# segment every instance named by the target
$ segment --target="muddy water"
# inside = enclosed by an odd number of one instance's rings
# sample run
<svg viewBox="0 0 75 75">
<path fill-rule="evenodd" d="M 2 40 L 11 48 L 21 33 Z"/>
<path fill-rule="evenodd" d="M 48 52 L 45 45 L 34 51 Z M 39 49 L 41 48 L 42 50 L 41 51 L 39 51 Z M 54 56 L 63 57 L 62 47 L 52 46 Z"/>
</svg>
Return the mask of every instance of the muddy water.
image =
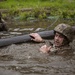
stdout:
<svg viewBox="0 0 75 75">
<path fill-rule="evenodd" d="M 41 53 L 39 50 L 40 47 L 46 43 L 23 43 L 21 44 L 13 44 L 9 46 L 1 48 L 0 49 L 0 75 L 75 75 L 75 52 L 73 52 L 73 54 L 65 56 L 51 55 Z M 73 49 L 75 50 L 75 39 L 71 44 Z M 14 29 L 12 30 L 14 33 L 15 26 L 11 28 Z M 7 36 L 3 36 L 1 37 L 6 37 L 8 36 L 9 38 L 9 35 L 8 35 Z M 13 35 L 11 34 L 10 34 L 11 37 Z M 17 31 L 16 31 L 17 33 L 19 32 Z"/>
<path fill-rule="evenodd" d="M 46 43 L 38 43 L 40 44 L 34 43 L 36 44 L 32 43 L 22 43 L 24 44 L 20 44 L 16 45 L 14 44 L 7 47 L 1 48 L 0 51 L 0 75 L 75 75 L 75 53 L 72 54 L 74 55 L 60 56 L 56 55 L 52 55 L 44 54 L 39 51 L 40 46 L 41 46 Z"/>
</svg>

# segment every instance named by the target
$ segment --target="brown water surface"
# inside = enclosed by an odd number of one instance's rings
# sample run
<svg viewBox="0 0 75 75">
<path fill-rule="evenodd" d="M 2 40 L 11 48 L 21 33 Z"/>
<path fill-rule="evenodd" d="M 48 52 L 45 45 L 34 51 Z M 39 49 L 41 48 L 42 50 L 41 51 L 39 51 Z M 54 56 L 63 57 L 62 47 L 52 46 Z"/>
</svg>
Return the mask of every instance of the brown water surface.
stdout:
<svg viewBox="0 0 75 75">
<path fill-rule="evenodd" d="M 51 55 L 41 53 L 39 50 L 40 47 L 46 43 L 23 43 L 21 44 L 13 44 L 6 47 L 0 48 L 0 75 L 75 75 L 75 52 L 73 52 L 73 54 L 65 56 Z M 31 23 L 26 23 L 27 25 L 13 25 L 9 26 L 10 31 L 9 32 L 9 33 L 6 33 L 2 34 L 2 37 L 5 38 L 11 37 L 24 34 L 24 33 L 29 33 L 35 31 L 37 27 L 38 28 L 45 28 L 48 24 L 46 24 L 46 20 L 45 22 L 41 22 L 37 24 L 39 25 L 38 26 L 34 23 L 37 23 L 37 22 L 32 23 L 32 25 L 28 25 L 29 24 Z M 25 31 L 26 30 L 23 31 L 20 30 L 23 29 L 27 27 L 28 27 L 28 26 L 34 29 L 28 32 L 27 31 L 27 29 L 26 32 Z M 75 39 L 71 44 L 73 49 L 75 50 Z M 41 25 L 42 23 L 45 27 L 42 27 Z M 13 34 L 11 34 L 13 32 L 17 32 Z M 15 34 L 17 33 L 21 33 L 22 34 Z M 35 25 L 33 28 L 33 24 Z M 48 21 L 47 23 L 49 23 Z"/>
</svg>

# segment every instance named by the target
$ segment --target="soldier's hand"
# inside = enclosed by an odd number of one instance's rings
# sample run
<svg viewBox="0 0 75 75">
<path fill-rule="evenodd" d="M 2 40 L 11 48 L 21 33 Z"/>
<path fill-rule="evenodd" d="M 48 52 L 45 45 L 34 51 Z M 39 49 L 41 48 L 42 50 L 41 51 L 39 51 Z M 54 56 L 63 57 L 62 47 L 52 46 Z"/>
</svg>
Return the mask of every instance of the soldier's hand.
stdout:
<svg viewBox="0 0 75 75">
<path fill-rule="evenodd" d="M 40 49 L 40 51 L 44 53 L 48 53 L 50 51 L 51 47 L 51 46 L 48 47 L 47 45 L 43 45 Z"/>
<path fill-rule="evenodd" d="M 36 42 L 42 42 L 43 40 L 39 34 L 37 33 L 32 33 L 30 34 L 31 40 L 32 40 Z"/>
</svg>

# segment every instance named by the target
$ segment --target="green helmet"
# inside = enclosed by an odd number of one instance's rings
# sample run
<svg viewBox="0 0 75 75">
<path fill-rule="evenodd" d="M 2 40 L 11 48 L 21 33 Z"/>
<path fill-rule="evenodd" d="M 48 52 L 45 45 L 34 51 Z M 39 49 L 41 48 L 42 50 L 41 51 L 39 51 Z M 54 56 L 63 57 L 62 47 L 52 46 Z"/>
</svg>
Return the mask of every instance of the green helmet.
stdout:
<svg viewBox="0 0 75 75">
<path fill-rule="evenodd" d="M 58 25 L 54 28 L 54 31 L 58 32 L 64 35 L 65 37 L 66 35 L 66 37 L 71 43 L 72 39 L 72 36 L 73 32 L 72 27 L 66 24 L 63 23 Z"/>
</svg>

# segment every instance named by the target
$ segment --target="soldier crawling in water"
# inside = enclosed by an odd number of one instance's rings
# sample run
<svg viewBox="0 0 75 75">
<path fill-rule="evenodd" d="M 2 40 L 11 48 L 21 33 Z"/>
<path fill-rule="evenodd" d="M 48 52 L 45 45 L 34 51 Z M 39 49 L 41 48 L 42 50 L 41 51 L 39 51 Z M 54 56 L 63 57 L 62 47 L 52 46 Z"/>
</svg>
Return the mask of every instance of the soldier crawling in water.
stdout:
<svg viewBox="0 0 75 75">
<path fill-rule="evenodd" d="M 73 39 L 73 31 L 71 26 L 63 23 L 62 23 L 58 25 L 54 28 L 54 44 L 49 46 L 45 45 L 43 45 L 40 49 L 40 51 L 44 52 L 42 53 L 56 54 L 60 54 L 58 55 L 62 54 L 66 54 L 66 52 L 69 52 L 69 54 L 71 50 L 72 51 L 71 47 L 69 45 L 70 41 L 71 43 Z M 38 42 L 47 42 L 45 40 L 41 38 L 41 36 L 37 33 L 32 33 L 29 35 L 35 38 L 32 38 L 33 41 Z"/>
</svg>

